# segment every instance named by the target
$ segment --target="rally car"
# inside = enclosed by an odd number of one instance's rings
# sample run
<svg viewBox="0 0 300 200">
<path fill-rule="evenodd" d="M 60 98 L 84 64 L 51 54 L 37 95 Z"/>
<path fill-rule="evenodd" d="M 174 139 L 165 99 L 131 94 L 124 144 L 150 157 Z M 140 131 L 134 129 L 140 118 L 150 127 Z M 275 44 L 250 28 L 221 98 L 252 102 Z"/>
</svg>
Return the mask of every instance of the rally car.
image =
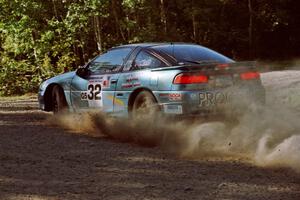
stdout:
<svg viewBox="0 0 300 200">
<path fill-rule="evenodd" d="M 49 79 L 40 85 L 38 98 L 41 110 L 57 113 L 65 111 L 75 112 L 90 111 L 99 111 L 116 116 L 130 116 L 143 109 L 154 110 L 167 115 L 197 116 L 221 113 L 223 108 L 234 103 L 248 105 L 254 103 L 263 103 L 265 98 L 265 91 L 261 83 L 259 71 L 253 62 L 237 62 L 208 48 L 196 44 L 176 43 L 145 43 L 141 44 L 132 44 L 115 47 L 96 57 L 82 67 L 74 71 L 62 74 Z"/>
</svg>

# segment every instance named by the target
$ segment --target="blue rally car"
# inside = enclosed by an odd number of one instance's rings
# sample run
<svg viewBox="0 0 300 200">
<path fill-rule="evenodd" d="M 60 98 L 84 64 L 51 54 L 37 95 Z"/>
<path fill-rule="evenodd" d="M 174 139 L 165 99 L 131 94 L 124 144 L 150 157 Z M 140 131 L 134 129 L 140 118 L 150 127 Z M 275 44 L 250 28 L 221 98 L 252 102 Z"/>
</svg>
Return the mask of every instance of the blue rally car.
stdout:
<svg viewBox="0 0 300 200">
<path fill-rule="evenodd" d="M 155 109 L 162 113 L 169 115 L 194 116 L 206 115 L 212 113 L 220 113 L 223 108 L 234 103 L 238 104 L 242 102 L 247 106 L 252 103 L 264 102 L 265 96 L 265 91 L 261 83 L 259 72 L 253 62 L 236 62 L 212 50 L 196 44 L 172 43 L 148 43 L 146 44 L 132 44 L 115 47 L 98 56 L 85 65 L 72 72 L 65 73 L 49 79 L 42 83 L 39 90 L 39 103 L 42 110 L 57 113 L 67 110 L 73 112 L 79 112 L 91 110 L 101 111 L 116 116 L 129 116 L 143 109 L 147 111 Z"/>
</svg>

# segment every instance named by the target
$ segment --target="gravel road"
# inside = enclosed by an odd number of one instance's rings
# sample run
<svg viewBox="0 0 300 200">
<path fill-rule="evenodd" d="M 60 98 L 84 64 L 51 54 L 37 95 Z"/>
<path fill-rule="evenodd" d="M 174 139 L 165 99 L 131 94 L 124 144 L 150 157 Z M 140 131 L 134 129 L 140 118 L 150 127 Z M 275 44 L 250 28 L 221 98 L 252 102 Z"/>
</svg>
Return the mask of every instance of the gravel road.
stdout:
<svg viewBox="0 0 300 200">
<path fill-rule="evenodd" d="M 17 100 L 5 99 L 0 100 L 0 200 L 7 200 L 29 200 L 97 199 L 114 200 L 151 199 L 155 200 L 214 199 L 241 199 L 245 200 L 274 199 L 300 199 L 300 174 L 291 169 L 284 167 L 258 167 L 241 159 L 210 159 L 206 158 L 194 160 L 181 158 L 158 147 L 149 148 L 129 143 L 124 143 L 104 137 L 91 137 L 53 125 L 48 122 L 52 115 L 37 110 L 35 98 L 22 98 Z M 270 87 L 269 80 L 265 86 Z M 264 79 L 268 80 L 269 75 Z"/>
</svg>

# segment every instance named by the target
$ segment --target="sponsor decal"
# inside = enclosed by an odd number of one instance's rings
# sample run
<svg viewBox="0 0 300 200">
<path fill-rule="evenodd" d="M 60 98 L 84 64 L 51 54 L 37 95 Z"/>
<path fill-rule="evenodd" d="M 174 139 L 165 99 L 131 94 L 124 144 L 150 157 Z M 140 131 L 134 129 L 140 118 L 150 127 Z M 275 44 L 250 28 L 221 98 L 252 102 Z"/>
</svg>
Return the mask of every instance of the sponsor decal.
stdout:
<svg viewBox="0 0 300 200">
<path fill-rule="evenodd" d="M 128 75 L 125 80 L 127 81 L 125 82 L 134 82 L 139 80 L 139 78 L 135 76 L 131 75 Z"/>
<path fill-rule="evenodd" d="M 180 101 L 182 100 L 182 96 L 184 96 L 180 93 L 161 93 L 160 92 L 159 97 L 166 99 L 166 98 L 170 101 Z"/>
<path fill-rule="evenodd" d="M 130 84 L 125 83 L 123 85 L 122 83 L 122 88 L 131 88 L 139 86 L 141 86 L 141 84 L 139 83 L 128 83 Z"/>
<path fill-rule="evenodd" d="M 170 101 L 181 101 L 182 99 L 182 94 L 178 93 L 171 93 L 167 95 L 169 96 L 168 97 Z"/>
<path fill-rule="evenodd" d="M 125 77 L 125 82 L 127 83 L 123 83 L 121 87 L 124 88 L 131 88 L 141 86 L 141 83 L 139 82 L 139 78 L 135 76 L 131 75 L 129 75 Z"/>
<path fill-rule="evenodd" d="M 108 76 L 104 76 L 102 82 L 102 87 L 105 88 L 109 88 L 110 86 L 110 78 L 112 77 Z"/>
<path fill-rule="evenodd" d="M 102 81 L 102 80 L 104 76 L 95 75 L 91 75 L 89 78 L 89 80 L 93 80 Z"/>
<path fill-rule="evenodd" d="M 170 94 L 166 93 L 160 93 L 159 96 L 164 97 L 168 96 Z"/>
<path fill-rule="evenodd" d="M 164 112 L 167 114 L 182 114 L 183 112 L 182 105 L 164 105 Z"/>
<path fill-rule="evenodd" d="M 132 84 L 124 83 L 122 84 L 122 88 L 132 88 L 133 87 Z"/>
<path fill-rule="evenodd" d="M 214 92 L 216 93 L 210 92 L 204 92 L 206 93 L 201 93 L 199 94 L 200 104 L 199 106 L 204 107 L 214 106 L 222 104 L 225 104 L 229 102 L 230 96 L 228 93 L 220 92 Z"/>
</svg>

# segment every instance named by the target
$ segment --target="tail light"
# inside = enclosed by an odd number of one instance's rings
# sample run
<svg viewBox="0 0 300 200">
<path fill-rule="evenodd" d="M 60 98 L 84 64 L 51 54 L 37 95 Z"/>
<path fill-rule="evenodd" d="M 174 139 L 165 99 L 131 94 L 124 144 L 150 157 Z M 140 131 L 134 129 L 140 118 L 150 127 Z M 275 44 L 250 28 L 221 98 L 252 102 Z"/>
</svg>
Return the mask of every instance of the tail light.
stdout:
<svg viewBox="0 0 300 200">
<path fill-rule="evenodd" d="M 260 77 L 260 73 L 256 72 L 244 72 L 246 73 L 242 73 L 241 72 L 240 77 L 242 80 L 246 80 L 259 79 Z"/>
<path fill-rule="evenodd" d="M 195 74 L 181 73 L 183 74 L 178 74 L 175 78 L 173 82 L 175 84 L 189 84 L 204 83 L 208 83 L 208 76 L 201 74 Z"/>
</svg>

